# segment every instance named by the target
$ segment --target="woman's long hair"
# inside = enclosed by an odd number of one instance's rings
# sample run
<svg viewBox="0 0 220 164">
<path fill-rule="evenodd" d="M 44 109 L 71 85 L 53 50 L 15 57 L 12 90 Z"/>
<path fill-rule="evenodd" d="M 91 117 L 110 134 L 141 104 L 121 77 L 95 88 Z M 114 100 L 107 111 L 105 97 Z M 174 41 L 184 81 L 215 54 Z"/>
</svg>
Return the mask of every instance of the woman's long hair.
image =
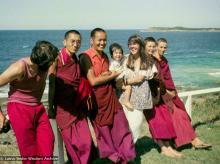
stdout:
<svg viewBox="0 0 220 164">
<path fill-rule="evenodd" d="M 142 70 L 146 70 L 151 66 L 152 66 L 153 61 L 152 61 L 151 57 L 146 56 L 144 50 L 144 43 L 142 37 L 141 37 L 138 35 L 133 35 L 129 37 L 128 41 L 128 45 L 136 43 L 137 44 L 140 46 L 140 49 L 138 53 L 139 53 L 141 60 L 140 69 Z M 127 66 L 129 69 L 134 70 L 134 60 L 135 62 L 134 56 L 130 53 L 128 57 Z"/>
</svg>

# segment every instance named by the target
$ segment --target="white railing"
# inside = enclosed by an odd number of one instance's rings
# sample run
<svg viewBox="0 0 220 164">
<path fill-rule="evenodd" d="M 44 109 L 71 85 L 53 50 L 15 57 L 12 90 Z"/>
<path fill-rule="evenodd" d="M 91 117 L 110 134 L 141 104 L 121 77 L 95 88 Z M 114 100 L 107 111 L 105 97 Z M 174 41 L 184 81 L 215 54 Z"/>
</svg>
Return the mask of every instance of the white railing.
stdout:
<svg viewBox="0 0 220 164">
<path fill-rule="evenodd" d="M 54 156 L 56 156 L 58 157 L 58 161 L 54 161 L 54 163 L 59 164 L 64 164 L 64 158 L 63 141 L 61 135 L 57 127 L 56 121 L 53 119 L 51 120 L 50 121 L 54 132 L 55 138 Z M 181 98 L 183 97 L 187 97 L 185 103 L 185 105 L 187 112 L 191 118 L 192 104 L 192 96 L 197 95 L 220 92 L 220 87 L 217 88 L 213 88 L 200 90 L 190 91 L 182 92 L 178 94 Z M 6 98 L 5 94 L 0 94 L 0 97 L 1 99 Z M 47 100 L 44 99 L 43 102 L 45 105 L 47 102 Z M 7 102 L 5 102 L 1 104 L 5 104 Z"/>
<path fill-rule="evenodd" d="M 185 106 L 188 114 L 189 114 L 190 117 L 192 117 L 192 96 L 197 95 L 205 94 L 209 93 L 213 93 L 220 92 L 220 87 L 216 88 L 205 89 L 192 91 L 190 91 L 182 92 L 178 94 L 181 98 L 183 97 L 187 97 L 185 102 Z"/>
</svg>

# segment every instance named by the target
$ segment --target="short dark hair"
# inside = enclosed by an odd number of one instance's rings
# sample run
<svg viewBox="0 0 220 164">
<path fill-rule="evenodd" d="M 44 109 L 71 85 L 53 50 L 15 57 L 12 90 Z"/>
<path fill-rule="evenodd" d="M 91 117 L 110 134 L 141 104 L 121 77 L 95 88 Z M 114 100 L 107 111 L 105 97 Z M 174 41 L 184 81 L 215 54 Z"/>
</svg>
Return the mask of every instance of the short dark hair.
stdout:
<svg viewBox="0 0 220 164">
<path fill-rule="evenodd" d="M 67 39 L 70 33 L 76 34 L 80 36 L 81 38 L 81 35 L 79 31 L 75 30 L 70 30 L 66 32 L 64 36 L 64 39 Z"/>
<path fill-rule="evenodd" d="M 144 43 L 146 46 L 147 42 L 152 42 L 156 43 L 156 40 L 152 37 L 147 37 L 144 39 Z"/>
<path fill-rule="evenodd" d="M 168 41 L 164 38 L 159 38 L 158 40 L 157 38 L 157 43 L 160 42 L 168 43 Z"/>
<path fill-rule="evenodd" d="M 113 54 L 113 53 L 115 49 L 117 49 L 121 50 L 121 51 L 123 55 L 123 50 L 121 45 L 117 43 L 112 43 L 109 48 L 109 51 L 112 58 Z"/>
<path fill-rule="evenodd" d="M 92 30 L 90 34 L 90 36 L 91 38 L 95 36 L 96 32 L 102 32 L 106 33 L 106 31 L 104 29 L 100 28 L 96 28 Z"/>
<path fill-rule="evenodd" d="M 32 52 L 30 58 L 31 62 L 38 65 L 39 69 L 42 71 L 47 71 L 49 67 L 51 62 L 53 62 L 56 58 L 59 52 L 58 48 L 56 47 L 51 43 L 43 40 L 44 41 L 37 41 L 34 47 L 33 46 Z"/>
</svg>

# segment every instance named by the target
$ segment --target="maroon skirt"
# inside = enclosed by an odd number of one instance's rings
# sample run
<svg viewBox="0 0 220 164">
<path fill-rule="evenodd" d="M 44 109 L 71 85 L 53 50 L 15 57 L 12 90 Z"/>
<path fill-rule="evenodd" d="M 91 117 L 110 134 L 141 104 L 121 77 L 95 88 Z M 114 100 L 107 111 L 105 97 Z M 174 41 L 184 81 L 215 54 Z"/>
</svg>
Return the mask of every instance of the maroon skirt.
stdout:
<svg viewBox="0 0 220 164">
<path fill-rule="evenodd" d="M 187 113 L 184 109 L 181 109 L 171 101 L 167 102 L 166 102 L 169 107 L 172 108 L 171 113 L 171 115 L 176 134 L 175 143 L 176 147 L 179 147 L 184 145 L 187 144 L 191 143 L 191 142 L 196 136 L 196 134 L 193 128 L 189 117 Z"/>
<path fill-rule="evenodd" d="M 153 139 L 157 140 L 162 139 L 171 139 L 176 137 L 176 135 L 173 124 L 170 112 L 169 113 L 168 108 L 166 104 L 159 104 L 152 109 L 154 110 L 149 111 L 145 111 L 145 113 L 144 113 L 149 125 L 149 129 Z"/>
</svg>

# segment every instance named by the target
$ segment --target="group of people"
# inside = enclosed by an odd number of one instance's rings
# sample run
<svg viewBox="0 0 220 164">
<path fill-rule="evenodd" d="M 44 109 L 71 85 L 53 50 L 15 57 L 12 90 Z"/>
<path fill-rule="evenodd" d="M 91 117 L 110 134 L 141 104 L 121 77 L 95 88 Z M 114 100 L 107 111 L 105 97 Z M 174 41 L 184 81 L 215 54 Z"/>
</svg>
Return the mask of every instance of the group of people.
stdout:
<svg viewBox="0 0 220 164">
<path fill-rule="evenodd" d="M 163 38 L 156 40 L 152 37 L 148 37 L 144 39 L 137 35 L 133 35 L 129 37 L 128 42 L 129 54 L 124 56 L 122 47 L 117 43 L 110 45 L 109 50 L 112 61 L 104 51 L 107 43 L 107 35 L 106 31 L 100 28 L 94 28 L 90 34 L 90 48 L 77 56 L 77 53 L 81 45 L 81 34 L 76 30 L 66 31 L 63 42 L 64 46 L 60 51 L 53 45 L 46 41 L 41 41 L 37 42 L 30 57 L 23 58 L 13 64 L 0 75 L 0 87 L 9 83 L 10 86 L 7 109 L 11 125 L 16 137 L 20 153 L 22 157 L 40 157 L 44 156 L 49 157 L 53 156 L 54 135 L 48 118 L 56 120 L 58 128 L 64 141 L 70 163 L 79 164 L 83 164 L 90 163 L 97 158 L 97 151 L 91 136 L 90 128 L 88 124 L 88 117 L 90 120 L 95 133 L 98 150 L 98 154 L 100 158 L 107 158 L 114 163 L 126 163 L 135 159 L 136 153 L 134 145 L 139 137 L 141 125 L 144 119 L 147 121 L 151 135 L 154 140 L 161 148 L 161 154 L 171 157 L 180 157 L 184 155 L 174 149 L 189 143 L 195 148 L 210 148 L 211 144 L 206 144 L 197 137 L 183 103 L 178 96 L 171 74 L 167 60 L 164 56 L 168 45 L 167 40 Z M 95 107 L 86 110 L 81 108 L 79 102 L 81 84 L 85 79 L 92 89 L 92 94 L 89 101 L 94 101 Z M 44 90 L 47 74 L 49 78 L 48 115 L 41 102 L 41 98 Z M 0 132 L 7 121 L 2 112 L 0 112 Z M 95 116 L 89 117 L 91 110 L 96 110 Z M 23 163 L 33 163 L 33 161 L 24 160 Z M 50 160 L 40 162 L 52 163 Z"/>
</svg>

